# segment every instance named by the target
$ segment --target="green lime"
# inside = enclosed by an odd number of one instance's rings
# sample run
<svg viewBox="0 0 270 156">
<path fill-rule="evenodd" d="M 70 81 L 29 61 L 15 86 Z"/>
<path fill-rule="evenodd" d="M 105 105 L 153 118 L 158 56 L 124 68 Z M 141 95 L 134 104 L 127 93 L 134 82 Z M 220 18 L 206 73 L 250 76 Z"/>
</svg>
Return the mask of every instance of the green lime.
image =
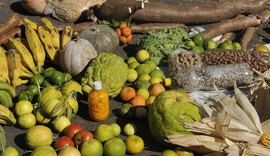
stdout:
<svg viewBox="0 0 270 156">
<path fill-rule="evenodd" d="M 152 70 L 156 69 L 157 65 L 153 60 L 147 60 L 143 63 L 146 64 L 151 65 L 149 66 L 151 69 Z"/>
<path fill-rule="evenodd" d="M 198 46 L 202 46 L 204 41 L 204 35 L 203 37 L 202 33 L 197 33 L 199 34 L 195 34 L 192 38 L 192 41 Z"/>
<path fill-rule="evenodd" d="M 188 41 L 184 44 L 190 48 L 196 46 L 195 42 L 191 40 Z"/>
<path fill-rule="evenodd" d="M 63 73 L 59 71 L 54 71 L 49 78 L 50 82 L 55 85 L 60 85 L 64 83 L 65 82 L 65 78 Z"/>
<path fill-rule="evenodd" d="M 233 50 L 234 48 L 232 42 L 233 41 L 227 40 L 222 43 L 218 45 L 220 46 L 217 46 L 222 49 L 229 50 Z"/>
<path fill-rule="evenodd" d="M 218 43 L 213 40 L 214 39 L 208 38 L 210 39 L 205 39 L 203 45 L 204 49 L 216 49 L 218 47 Z"/>
<path fill-rule="evenodd" d="M 49 81 L 45 79 L 41 85 L 41 86 L 46 88 L 47 87 L 51 86 L 52 85 L 48 82 Z"/>
<path fill-rule="evenodd" d="M 30 84 L 37 85 L 37 84 L 41 85 L 44 80 L 44 76 L 40 74 L 36 74 L 38 75 L 33 75 L 35 76 L 31 77 L 30 82 Z"/>
<path fill-rule="evenodd" d="M 195 46 L 191 48 L 193 49 L 192 50 L 198 54 L 201 55 L 205 54 L 204 53 L 204 49 L 200 46 Z"/>
<path fill-rule="evenodd" d="M 29 94 L 33 95 L 37 95 L 39 93 L 39 89 L 38 85 L 31 85 L 27 86 L 27 89 L 26 89 Z"/>
<path fill-rule="evenodd" d="M 151 78 L 152 77 L 148 74 L 141 74 L 137 79 L 138 81 L 143 80 L 149 81 Z"/>
<path fill-rule="evenodd" d="M 233 42 L 232 44 L 234 49 L 237 50 L 241 50 L 242 48 L 240 43 L 238 42 Z"/>
<path fill-rule="evenodd" d="M 131 69 L 135 69 L 136 67 L 140 65 L 140 62 L 139 64 L 136 60 L 136 62 L 133 62 L 129 64 L 129 68 Z"/>
<path fill-rule="evenodd" d="M 26 90 L 22 90 L 17 97 L 17 101 L 25 100 L 29 100 L 28 97 L 27 91 Z"/>
<path fill-rule="evenodd" d="M 50 67 L 46 69 L 45 70 L 43 74 L 45 78 L 46 78 L 50 77 L 53 72 L 57 70 L 52 67 Z"/>
<path fill-rule="evenodd" d="M 138 79 L 138 74 L 136 70 L 134 69 L 128 69 L 128 77 L 127 81 L 129 82 L 133 82 L 136 81 L 137 77 Z"/>
<path fill-rule="evenodd" d="M 129 57 L 127 61 L 127 63 L 128 65 L 134 62 L 138 62 L 137 61 L 135 57 Z"/>
<path fill-rule="evenodd" d="M 66 82 L 72 79 L 72 75 L 69 73 L 63 73 L 64 77 L 64 82 Z"/>
<path fill-rule="evenodd" d="M 151 72 L 150 73 L 151 78 L 156 77 L 161 78 L 159 79 L 163 79 L 165 76 L 163 71 L 158 69 L 156 69 Z"/>
</svg>

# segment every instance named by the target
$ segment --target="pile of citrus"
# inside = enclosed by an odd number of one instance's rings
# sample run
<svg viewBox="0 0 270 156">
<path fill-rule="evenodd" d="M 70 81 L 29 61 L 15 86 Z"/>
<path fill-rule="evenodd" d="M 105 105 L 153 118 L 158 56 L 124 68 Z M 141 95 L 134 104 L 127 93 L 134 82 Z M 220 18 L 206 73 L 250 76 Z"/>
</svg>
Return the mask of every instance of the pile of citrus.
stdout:
<svg viewBox="0 0 270 156">
<path fill-rule="evenodd" d="M 131 29 L 126 22 L 121 22 L 117 28 L 115 28 L 116 33 L 118 36 L 120 43 L 125 44 L 130 44 L 132 40 L 132 33 Z"/>
</svg>

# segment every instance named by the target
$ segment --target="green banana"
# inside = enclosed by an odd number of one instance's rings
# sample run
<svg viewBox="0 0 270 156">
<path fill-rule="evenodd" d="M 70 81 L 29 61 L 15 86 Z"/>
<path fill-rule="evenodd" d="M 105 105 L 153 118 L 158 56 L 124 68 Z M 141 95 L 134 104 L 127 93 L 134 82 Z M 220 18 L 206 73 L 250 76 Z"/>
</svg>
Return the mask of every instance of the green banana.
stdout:
<svg viewBox="0 0 270 156">
<path fill-rule="evenodd" d="M 4 106 L 0 104 L 0 124 L 10 125 L 14 125 L 16 122 L 16 118 L 15 118 L 13 113 L 9 109 Z"/>
<path fill-rule="evenodd" d="M 11 97 L 8 92 L 4 91 L 5 90 L 0 90 L 0 104 L 8 108 L 13 106 L 12 98 Z"/>
<path fill-rule="evenodd" d="M 15 88 L 8 83 L 4 81 L 1 81 L 0 79 L 0 90 L 6 91 L 13 99 L 16 95 L 16 92 Z"/>
</svg>

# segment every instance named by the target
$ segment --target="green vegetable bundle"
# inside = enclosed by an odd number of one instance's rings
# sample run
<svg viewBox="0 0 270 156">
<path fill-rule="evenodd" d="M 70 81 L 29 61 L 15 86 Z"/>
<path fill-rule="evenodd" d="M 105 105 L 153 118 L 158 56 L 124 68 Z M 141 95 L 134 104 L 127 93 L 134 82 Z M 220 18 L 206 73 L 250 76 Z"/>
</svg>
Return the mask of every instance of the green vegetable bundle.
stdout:
<svg viewBox="0 0 270 156">
<path fill-rule="evenodd" d="M 189 35 L 185 29 L 181 28 L 167 28 L 169 29 L 165 29 L 158 31 L 153 30 L 147 33 L 149 34 L 140 40 L 139 45 L 139 46 L 148 51 L 150 55 L 150 59 L 154 61 L 158 64 L 163 64 L 167 63 L 167 55 L 173 51 L 179 48 L 189 49 L 190 48 L 186 43 L 191 40 L 191 36 Z"/>
<path fill-rule="evenodd" d="M 96 81 L 102 81 L 103 90 L 104 88 L 108 93 L 110 97 L 114 97 L 118 95 L 125 83 L 127 79 L 128 69 L 128 65 L 125 63 L 123 58 L 112 53 L 102 53 L 92 60 L 86 71 L 85 75 L 81 80 L 81 84 L 84 92 L 89 93 L 94 87 L 93 83 Z"/>
</svg>

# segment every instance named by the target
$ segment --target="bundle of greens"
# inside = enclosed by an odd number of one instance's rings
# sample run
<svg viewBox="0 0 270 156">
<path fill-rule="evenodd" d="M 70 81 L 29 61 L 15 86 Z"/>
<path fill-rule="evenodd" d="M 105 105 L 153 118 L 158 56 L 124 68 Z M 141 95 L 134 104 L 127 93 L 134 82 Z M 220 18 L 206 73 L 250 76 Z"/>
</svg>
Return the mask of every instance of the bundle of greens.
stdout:
<svg viewBox="0 0 270 156">
<path fill-rule="evenodd" d="M 166 28 L 168 29 L 163 29 L 159 31 L 157 31 L 153 30 L 148 32 L 148 34 L 139 41 L 139 46 L 144 49 L 145 49 L 149 52 L 150 56 L 150 60 L 152 60 L 158 64 L 166 64 L 168 55 L 169 54 L 173 51 L 179 48 L 181 48 L 188 49 L 189 47 L 186 43 L 191 40 L 191 37 L 185 29 L 181 28 Z"/>
</svg>

